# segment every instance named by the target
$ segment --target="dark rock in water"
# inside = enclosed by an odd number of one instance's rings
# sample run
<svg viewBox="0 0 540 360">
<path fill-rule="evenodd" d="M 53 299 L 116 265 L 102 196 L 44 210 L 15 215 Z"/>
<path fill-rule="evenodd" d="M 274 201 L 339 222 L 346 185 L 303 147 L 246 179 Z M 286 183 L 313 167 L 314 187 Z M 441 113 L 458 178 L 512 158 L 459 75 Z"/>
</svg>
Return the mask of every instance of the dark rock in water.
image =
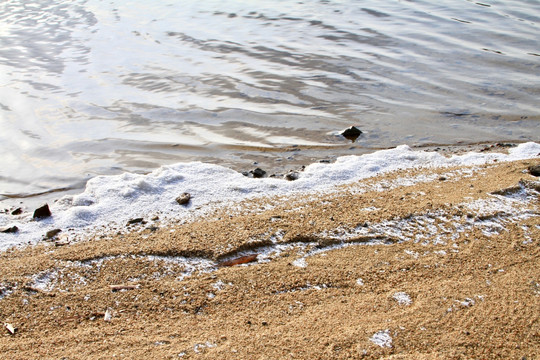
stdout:
<svg viewBox="0 0 540 360">
<path fill-rule="evenodd" d="M 38 219 L 50 217 L 52 215 L 48 205 L 49 204 L 45 204 L 34 211 L 33 218 Z"/>
<path fill-rule="evenodd" d="M 22 213 L 23 212 L 22 208 L 18 208 L 14 210 L 11 213 L 11 215 L 18 215 Z"/>
<path fill-rule="evenodd" d="M 133 218 L 135 219 L 130 219 L 127 224 L 128 225 L 136 224 L 138 223 L 142 223 L 144 222 L 144 218 Z"/>
<path fill-rule="evenodd" d="M 188 193 L 184 193 L 175 199 L 179 205 L 184 205 L 188 204 L 191 198 L 191 195 Z"/>
<path fill-rule="evenodd" d="M 299 178 L 299 174 L 297 172 L 293 171 L 288 173 L 284 176 L 286 180 L 291 181 L 297 180 Z"/>
<path fill-rule="evenodd" d="M 362 131 L 356 127 L 354 126 L 350 126 L 352 127 L 348 128 L 341 133 L 341 135 L 350 140 L 354 142 L 362 133 Z"/>
<path fill-rule="evenodd" d="M 253 178 L 261 178 L 265 176 L 267 172 L 259 168 L 255 168 L 257 169 L 253 170 L 250 172 L 253 176 Z"/>
<path fill-rule="evenodd" d="M 517 145 L 509 143 L 497 143 L 496 146 L 501 147 L 516 147 Z"/>
<path fill-rule="evenodd" d="M 54 237 L 62 231 L 61 229 L 55 229 L 48 231 L 46 234 L 46 238 L 49 239 L 53 238 Z"/>
<path fill-rule="evenodd" d="M 533 165 L 528 168 L 530 174 L 534 176 L 540 176 L 540 165 Z"/>
<path fill-rule="evenodd" d="M 17 226 L 12 226 L 10 227 L 1 227 L 0 229 L 0 233 L 15 233 L 19 230 Z"/>
</svg>

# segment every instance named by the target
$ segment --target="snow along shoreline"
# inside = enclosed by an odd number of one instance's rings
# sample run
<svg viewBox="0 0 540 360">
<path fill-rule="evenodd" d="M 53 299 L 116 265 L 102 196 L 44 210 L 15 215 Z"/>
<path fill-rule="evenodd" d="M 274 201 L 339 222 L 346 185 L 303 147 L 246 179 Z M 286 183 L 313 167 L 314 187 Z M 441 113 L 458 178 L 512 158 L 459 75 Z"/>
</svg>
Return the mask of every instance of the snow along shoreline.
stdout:
<svg viewBox="0 0 540 360">
<path fill-rule="evenodd" d="M 60 229 L 63 235 L 70 238 L 91 236 L 101 232 L 108 232 L 118 227 L 124 228 L 130 219 L 159 217 L 161 224 L 186 221 L 202 215 L 216 206 L 227 205 L 247 199 L 265 196 L 275 196 L 324 191 L 332 191 L 333 187 L 401 169 L 481 165 L 496 161 L 501 162 L 528 159 L 540 156 L 540 144 L 529 142 L 510 149 L 508 154 L 471 152 L 461 155 L 446 157 L 436 152 L 416 151 L 405 145 L 360 156 L 346 156 L 338 158 L 333 164 L 315 163 L 307 166 L 295 181 L 273 178 L 249 178 L 233 170 L 221 166 L 197 162 L 175 164 L 162 167 L 146 175 L 128 173 L 112 176 L 99 176 L 89 180 L 82 194 L 65 196 L 49 206 L 53 216 L 39 220 L 32 219 L 32 213 L 13 215 L 6 213 L 0 214 L 0 227 L 17 227 L 18 231 L 14 233 L 0 233 L 0 252 L 14 246 L 39 243 L 48 231 Z M 187 205 L 181 205 L 175 200 L 182 193 L 189 193 L 192 197 Z"/>
</svg>

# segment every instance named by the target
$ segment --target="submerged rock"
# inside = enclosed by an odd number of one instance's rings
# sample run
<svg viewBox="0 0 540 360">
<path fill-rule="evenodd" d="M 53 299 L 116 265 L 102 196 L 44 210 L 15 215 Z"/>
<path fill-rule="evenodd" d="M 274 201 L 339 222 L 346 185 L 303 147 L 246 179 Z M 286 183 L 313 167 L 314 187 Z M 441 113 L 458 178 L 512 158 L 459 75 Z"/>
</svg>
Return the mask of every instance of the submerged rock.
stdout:
<svg viewBox="0 0 540 360">
<path fill-rule="evenodd" d="M 341 134 L 341 135 L 350 140 L 354 142 L 362 133 L 362 131 L 356 127 L 355 126 L 351 126 L 343 131 Z"/>
<path fill-rule="evenodd" d="M 186 192 L 176 198 L 176 202 L 180 205 L 187 205 L 189 202 L 191 198 L 191 196 L 190 194 Z"/>
<path fill-rule="evenodd" d="M 35 219 L 39 219 L 46 218 L 52 216 L 52 214 L 49 208 L 48 204 L 44 204 L 44 205 L 38 208 L 34 211 L 33 218 Z"/>
</svg>

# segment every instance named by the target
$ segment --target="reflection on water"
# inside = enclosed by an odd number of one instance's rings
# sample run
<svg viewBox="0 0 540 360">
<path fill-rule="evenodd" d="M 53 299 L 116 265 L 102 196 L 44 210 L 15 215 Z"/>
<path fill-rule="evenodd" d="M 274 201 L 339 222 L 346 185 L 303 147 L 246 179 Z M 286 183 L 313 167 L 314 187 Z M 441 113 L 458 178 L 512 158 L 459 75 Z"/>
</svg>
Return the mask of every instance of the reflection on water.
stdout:
<svg viewBox="0 0 540 360">
<path fill-rule="evenodd" d="M 125 171 L 146 171 L 166 163 L 197 160 L 219 163 L 239 169 L 250 167 L 254 161 L 276 169 L 285 169 L 318 159 L 360 153 L 401 144 L 462 143 L 504 140 L 512 141 L 539 140 L 540 50 L 540 3 L 533 1 L 403 1 L 232 1 L 45 1 L 10 0 L 0 3 L 0 146 L 2 155 L 0 173 L 0 194 L 16 198 L 63 188 L 81 187 L 88 177 Z M 354 145 L 336 134 L 353 123 L 364 132 Z"/>
</svg>

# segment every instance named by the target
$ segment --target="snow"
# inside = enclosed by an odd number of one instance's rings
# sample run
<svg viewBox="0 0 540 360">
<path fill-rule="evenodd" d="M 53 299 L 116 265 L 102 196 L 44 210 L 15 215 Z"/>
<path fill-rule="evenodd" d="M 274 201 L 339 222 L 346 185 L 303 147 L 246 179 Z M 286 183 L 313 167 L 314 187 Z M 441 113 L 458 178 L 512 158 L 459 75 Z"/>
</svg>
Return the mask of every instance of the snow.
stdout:
<svg viewBox="0 0 540 360">
<path fill-rule="evenodd" d="M 382 330 L 374 334 L 369 340 L 377 345 L 381 347 L 385 347 L 390 348 L 392 347 L 392 338 L 390 334 L 390 329 L 385 329 L 387 330 Z"/>
<path fill-rule="evenodd" d="M 130 219 L 142 217 L 148 220 L 157 215 L 162 223 L 169 221 L 189 221 L 218 206 L 232 203 L 255 197 L 292 194 L 316 191 L 330 191 L 337 185 L 349 183 L 399 169 L 469 165 L 478 165 L 495 161 L 510 161 L 537 157 L 540 152 L 540 143 L 525 143 L 509 150 L 509 154 L 491 153 L 469 153 L 448 158 L 436 152 L 415 151 L 405 145 L 360 156 L 347 156 L 338 158 L 334 164 L 315 163 L 308 166 L 295 182 L 274 178 L 252 179 L 225 167 L 198 162 L 182 163 L 164 166 L 146 175 L 128 173 L 112 176 L 98 176 L 90 180 L 81 194 L 65 196 L 50 206 L 53 216 L 39 221 L 32 220 L 30 212 L 20 215 L 0 214 L 0 227 L 16 225 L 20 232 L 13 234 L 0 233 L 0 251 L 16 246 L 36 243 L 42 240 L 45 233 L 52 229 L 62 229 L 62 235 L 70 238 L 83 237 L 102 232 L 123 230 Z M 175 200 L 183 192 L 191 193 L 191 202 L 186 206 L 179 205 Z"/>
<path fill-rule="evenodd" d="M 393 299 L 397 301 L 399 305 L 403 305 L 407 306 L 412 304 L 412 300 L 408 294 L 404 292 L 398 292 L 393 295 Z"/>
</svg>

